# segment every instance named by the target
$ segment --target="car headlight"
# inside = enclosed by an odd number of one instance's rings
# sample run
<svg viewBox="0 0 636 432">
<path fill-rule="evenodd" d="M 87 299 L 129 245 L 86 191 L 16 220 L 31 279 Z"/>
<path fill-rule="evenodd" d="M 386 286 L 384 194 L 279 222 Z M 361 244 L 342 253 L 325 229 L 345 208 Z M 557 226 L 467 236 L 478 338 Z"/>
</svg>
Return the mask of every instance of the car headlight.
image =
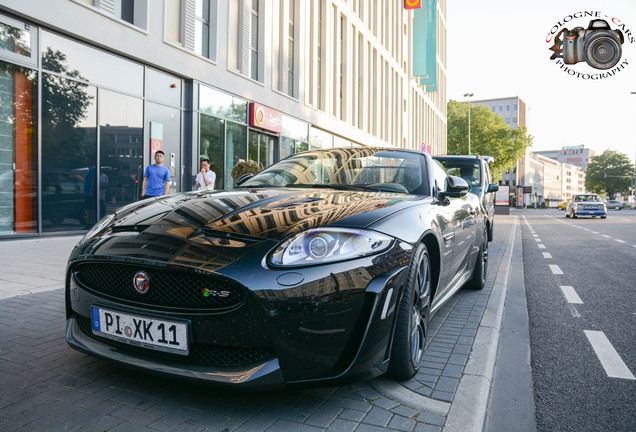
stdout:
<svg viewBox="0 0 636 432">
<path fill-rule="evenodd" d="M 318 228 L 308 230 L 297 234 L 287 239 L 270 254 L 269 263 L 274 266 L 306 266 L 350 259 L 376 254 L 386 250 L 392 244 L 392 238 L 376 232 L 364 230 L 340 228 Z"/>
<path fill-rule="evenodd" d="M 82 243 L 90 239 L 99 235 L 102 235 L 113 220 L 115 216 L 114 214 L 109 214 L 96 223 L 86 234 L 81 240 L 80 243 Z"/>
</svg>

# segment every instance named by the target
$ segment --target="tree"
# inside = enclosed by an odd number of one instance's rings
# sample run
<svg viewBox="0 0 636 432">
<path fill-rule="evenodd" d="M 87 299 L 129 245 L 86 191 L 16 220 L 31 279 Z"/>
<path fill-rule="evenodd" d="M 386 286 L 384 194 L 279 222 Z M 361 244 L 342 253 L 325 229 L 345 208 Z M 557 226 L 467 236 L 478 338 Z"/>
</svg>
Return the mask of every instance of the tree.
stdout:
<svg viewBox="0 0 636 432">
<path fill-rule="evenodd" d="M 71 162 L 73 168 L 82 163 L 84 158 L 91 149 L 94 155 L 95 148 L 89 149 L 87 144 L 89 131 L 79 126 L 88 114 L 90 105 L 94 98 L 94 88 L 83 82 L 68 79 L 45 72 L 42 76 L 42 99 L 43 157 L 48 167 L 56 166 L 61 167 L 66 162 Z M 77 70 L 70 71 L 66 63 L 66 55 L 59 51 L 53 51 L 49 46 L 42 56 L 42 64 L 43 68 L 77 79 L 84 79 Z M 90 133 L 95 134 L 95 128 Z"/>
<path fill-rule="evenodd" d="M 490 166 L 494 179 L 501 179 L 502 172 L 513 170 L 517 161 L 524 155 L 527 147 L 531 146 L 533 137 L 527 134 L 526 126 L 516 129 L 512 129 L 507 125 L 502 117 L 494 113 L 488 108 L 484 106 L 471 106 L 470 115 L 471 125 L 470 129 L 471 139 L 471 154 L 492 156 L 495 162 Z M 450 100 L 447 106 L 447 154 L 468 154 L 468 104 Z"/>
<path fill-rule="evenodd" d="M 586 190 L 596 193 L 600 193 L 605 192 L 609 199 L 614 199 L 617 193 L 628 191 L 633 175 L 634 169 L 627 155 L 611 150 L 607 150 L 599 156 L 594 157 L 588 165 L 585 184 Z"/>
</svg>

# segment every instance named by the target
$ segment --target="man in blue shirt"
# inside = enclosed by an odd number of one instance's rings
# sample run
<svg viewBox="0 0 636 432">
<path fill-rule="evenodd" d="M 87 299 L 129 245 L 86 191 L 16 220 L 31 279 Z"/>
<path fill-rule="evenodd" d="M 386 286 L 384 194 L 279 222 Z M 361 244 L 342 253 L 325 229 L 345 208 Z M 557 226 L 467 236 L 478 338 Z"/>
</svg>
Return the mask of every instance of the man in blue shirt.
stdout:
<svg viewBox="0 0 636 432">
<path fill-rule="evenodd" d="M 144 177 L 142 185 L 142 198 L 149 198 L 168 194 L 170 182 L 170 173 L 168 168 L 163 165 L 164 159 L 164 151 L 159 150 L 154 153 L 155 164 L 152 164 L 147 167 L 144 173 Z"/>
</svg>

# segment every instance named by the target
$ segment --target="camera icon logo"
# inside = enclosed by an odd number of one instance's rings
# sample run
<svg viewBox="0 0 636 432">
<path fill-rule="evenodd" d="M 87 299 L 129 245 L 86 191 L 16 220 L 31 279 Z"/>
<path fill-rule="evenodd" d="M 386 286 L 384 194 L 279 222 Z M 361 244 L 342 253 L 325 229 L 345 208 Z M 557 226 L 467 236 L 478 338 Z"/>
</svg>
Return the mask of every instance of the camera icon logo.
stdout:
<svg viewBox="0 0 636 432">
<path fill-rule="evenodd" d="M 576 27 L 570 30 L 564 28 L 556 35 L 553 46 L 549 48 L 553 53 L 550 59 L 563 58 L 563 62 L 569 65 L 584 61 L 590 66 L 596 69 L 605 70 L 612 68 L 620 61 L 622 54 L 622 45 L 624 41 L 623 33 L 619 30 L 612 30 L 606 20 L 599 19 L 590 20 L 588 28 Z M 560 39 L 563 34 L 564 40 Z"/>
</svg>

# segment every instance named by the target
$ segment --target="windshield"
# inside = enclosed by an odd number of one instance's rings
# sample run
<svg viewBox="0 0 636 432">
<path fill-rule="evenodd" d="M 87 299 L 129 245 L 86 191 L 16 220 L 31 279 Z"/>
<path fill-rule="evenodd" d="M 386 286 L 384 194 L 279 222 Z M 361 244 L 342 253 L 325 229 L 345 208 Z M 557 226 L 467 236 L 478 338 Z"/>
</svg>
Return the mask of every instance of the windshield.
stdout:
<svg viewBox="0 0 636 432">
<path fill-rule="evenodd" d="M 592 202 L 601 202 L 600 196 L 595 194 L 589 194 L 585 195 L 576 195 L 575 197 L 575 201 Z"/>
<path fill-rule="evenodd" d="M 291 187 L 355 187 L 403 193 L 418 193 L 424 185 L 423 176 L 423 156 L 415 153 L 373 148 L 360 148 L 358 149 L 339 149 L 305 152 L 288 157 L 259 173 L 240 186 L 249 187 L 268 186 Z"/>
</svg>

